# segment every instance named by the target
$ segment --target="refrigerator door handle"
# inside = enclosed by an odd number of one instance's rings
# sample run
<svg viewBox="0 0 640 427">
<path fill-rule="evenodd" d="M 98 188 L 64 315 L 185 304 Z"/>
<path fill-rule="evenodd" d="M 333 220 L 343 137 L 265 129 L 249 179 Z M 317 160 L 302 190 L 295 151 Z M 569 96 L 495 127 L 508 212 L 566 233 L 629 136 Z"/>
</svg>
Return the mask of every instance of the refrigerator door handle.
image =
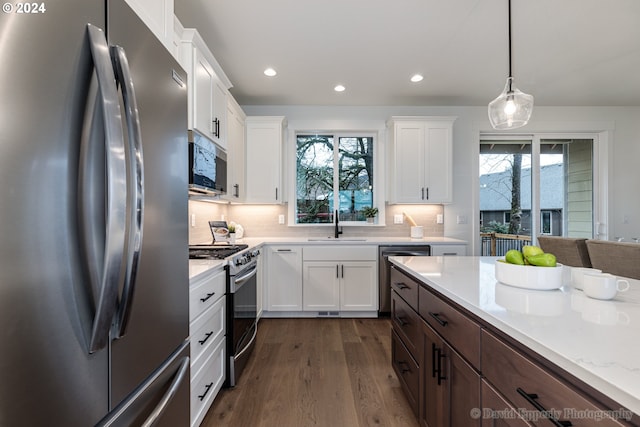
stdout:
<svg viewBox="0 0 640 427">
<path fill-rule="evenodd" d="M 95 311 L 89 347 L 89 354 L 105 347 L 109 341 L 110 331 L 116 308 L 121 267 L 125 243 L 126 211 L 126 168 L 122 127 L 116 84 L 108 46 L 104 32 L 96 26 L 87 23 L 89 44 L 99 87 L 99 102 L 103 111 L 106 177 L 105 218 L 106 216 L 104 250 L 99 283 L 93 288 L 98 290 L 98 300 Z M 83 225 L 86 231 L 91 229 L 87 217 Z M 84 211 L 88 211 L 88 206 L 83 206 Z"/>
<path fill-rule="evenodd" d="M 165 410 L 176 393 L 178 389 L 188 372 L 189 372 L 190 359 L 187 355 L 183 360 L 170 386 L 160 401 L 142 425 L 142 427 L 152 427 L 162 415 Z"/>
<path fill-rule="evenodd" d="M 121 89 L 128 132 L 128 156 L 130 174 L 131 178 L 128 183 L 129 197 L 129 224 L 130 228 L 127 236 L 126 263 L 124 282 L 116 323 L 115 337 L 119 338 L 125 335 L 135 291 L 135 284 L 139 263 L 142 239 L 144 212 L 144 170 L 141 129 L 134 84 L 125 50 L 120 46 L 111 46 L 111 53 L 117 81 Z"/>
</svg>

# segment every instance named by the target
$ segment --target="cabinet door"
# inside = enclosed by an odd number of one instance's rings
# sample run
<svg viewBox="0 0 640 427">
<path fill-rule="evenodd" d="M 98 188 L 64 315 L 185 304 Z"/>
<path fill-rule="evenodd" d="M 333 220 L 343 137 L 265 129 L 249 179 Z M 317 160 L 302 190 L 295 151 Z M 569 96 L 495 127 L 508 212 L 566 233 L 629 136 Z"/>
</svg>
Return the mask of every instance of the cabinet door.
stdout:
<svg viewBox="0 0 640 427">
<path fill-rule="evenodd" d="M 246 203 L 260 203 L 277 204 L 282 203 L 284 194 L 281 187 L 282 145 L 282 119 L 271 120 L 248 118 L 246 122 L 246 180 L 247 190 Z"/>
<path fill-rule="evenodd" d="M 452 150 L 451 127 L 451 123 L 427 123 L 425 129 L 424 170 L 425 179 L 424 184 L 425 188 L 423 201 L 426 203 L 436 203 L 451 202 L 452 198 Z"/>
<path fill-rule="evenodd" d="M 480 401 L 480 376 L 429 326 L 423 322 L 424 365 L 422 365 L 423 385 L 421 401 L 420 422 L 422 426 L 434 427 L 447 426 L 480 426 L 481 419 L 472 416 L 472 412 L 481 408 Z"/>
<path fill-rule="evenodd" d="M 266 310 L 271 311 L 302 311 L 302 253 L 300 247 L 268 247 L 267 254 L 268 264 L 267 283 L 265 291 L 266 297 Z"/>
<path fill-rule="evenodd" d="M 402 122 L 394 125 L 395 161 L 395 196 L 398 202 L 411 203 L 423 203 L 424 185 L 424 152 L 425 130 L 424 123 L 416 121 L 417 122 Z"/>
<path fill-rule="evenodd" d="M 226 137 L 228 124 L 227 119 L 227 91 L 218 77 L 214 73 L 213 78 L 211 95 L 212 113 L 213 140 L 220 145 L 223 149 L 227 149 L 228 146 Z"/>
<path fill-rule="evenodd" d="M 340 267 L 339 263 L 331 261 L 303 262 L 303 309 L 306 311 L 339 311 L 340 307 Z"/>
<path fill-rule="evenodd" d="M 477 409 L 481 407 L 480 396 L 481 381 L 480 377 L 462 357 L 449 346 L 445 344 L 443 350 L 443 354 L 445 358 L 442 365 L 444 371 L 441 376 L 444 376 L 445 388 L 448 394 L 445 398 L 445 402 L 448 401 L 448 411 L 446 418 L 449 420 L 448 425 L 453 426 L 473 426 L 480 427 L 481 420 L 473 415 Z"/>
<path fill-rule="evenodd" d="M 174 11 L 174 0 L 126 0 L 126 2 L 164 45 L 169 50 L 173 52 Z"/>
<path fill-rule="evenodd" d="M 441 377 L 442 363 L 443 359 L 439 351 L 445 346 L 440 337 L 422 320 L 423 363 L 421 365 L 422 382 L 420 400 L 420 425 L 424 427 L 438 427 L 447 425 L 445 417 L 445 396 L 443 379 Z"/>
<path fill-rule="evenodd" d="M 213 138 L 213 132 L 214 128 L 212 118 L 213 107 L 212 102 L 212 97 L 215 75 L 211 66 L 198 49 L 194 48 L 194 53 L 193 58 L 194 62 L 193 66 L 194 70 L 193 107 L 192 128 L 208 138 Z"/>
<path fill-rule="evenodd" d="M 239 202 L 244 201 L 246 192 L 245 181 L 245 126 L 244 115 L 240 108 L 232 99 L 228 99 L 227 124 L 227 142 L 228 164 L 227 174 L 228 192 L 224 197 L 228 200 Z"/>
<path fill-rule="evenodd" d="M 344 262 L 340 264 L 342 282 L 340 289 L 340 309 L 347 311 L 373 311 L 378 309 L 378 278 L 377 263 L 374 261 L 364 262 Z"/>
</svg>

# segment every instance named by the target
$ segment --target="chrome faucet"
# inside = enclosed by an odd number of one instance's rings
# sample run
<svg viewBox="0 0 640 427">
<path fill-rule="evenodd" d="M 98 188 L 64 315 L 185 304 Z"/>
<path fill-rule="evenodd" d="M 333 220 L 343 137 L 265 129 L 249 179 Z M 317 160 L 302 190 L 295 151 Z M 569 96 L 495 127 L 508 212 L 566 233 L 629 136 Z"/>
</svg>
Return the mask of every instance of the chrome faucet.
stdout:
<svg viewBox="0 0 640 427">
<path fill-rule="evenodd" d="M 339 227 L 338 210 L 335 210 L 334 220 L 335 224 L 334 238 L 339 238 L 339 235 L 343 233 L 340 229 Z"/>
</svg>

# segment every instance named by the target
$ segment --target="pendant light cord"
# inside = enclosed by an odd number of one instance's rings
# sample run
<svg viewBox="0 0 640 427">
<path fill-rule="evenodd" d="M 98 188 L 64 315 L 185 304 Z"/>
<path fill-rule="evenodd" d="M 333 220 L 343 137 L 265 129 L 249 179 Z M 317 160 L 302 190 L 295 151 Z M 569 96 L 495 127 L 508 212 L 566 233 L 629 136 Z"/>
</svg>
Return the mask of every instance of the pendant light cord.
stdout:
<svg viewBox="0 0 640 427">
<path fill-rule="evenodd" d="M 508 0 L 508 35 L 509 57 L 509 77 L 512 78 L 512 43 L 511 39 L 512 35 L 511 20 L 511 0 Z M 511 89 L 511 83 L 509 89 L 510 91 Z"/>
</svg>

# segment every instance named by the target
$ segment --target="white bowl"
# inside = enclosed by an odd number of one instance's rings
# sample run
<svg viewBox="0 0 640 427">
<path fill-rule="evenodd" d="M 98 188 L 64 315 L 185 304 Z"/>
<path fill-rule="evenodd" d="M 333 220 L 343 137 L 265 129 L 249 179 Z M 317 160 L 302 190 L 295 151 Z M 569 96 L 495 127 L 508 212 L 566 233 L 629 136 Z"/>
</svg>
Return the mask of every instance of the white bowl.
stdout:
<svg viewBox="0 0 640 427">
<path fill-rule="evenodd" d="M 495 276 L 498 281 L 504 284 L 525 289 L 542 290 L 551 290 L 561 288 L 563 281 L 563 265 L 558 263 L 555 267 L 542 267 L 527 265 L 520 265 L 505 263 L 507 262 L 495 261 Z"/>
</svg>

